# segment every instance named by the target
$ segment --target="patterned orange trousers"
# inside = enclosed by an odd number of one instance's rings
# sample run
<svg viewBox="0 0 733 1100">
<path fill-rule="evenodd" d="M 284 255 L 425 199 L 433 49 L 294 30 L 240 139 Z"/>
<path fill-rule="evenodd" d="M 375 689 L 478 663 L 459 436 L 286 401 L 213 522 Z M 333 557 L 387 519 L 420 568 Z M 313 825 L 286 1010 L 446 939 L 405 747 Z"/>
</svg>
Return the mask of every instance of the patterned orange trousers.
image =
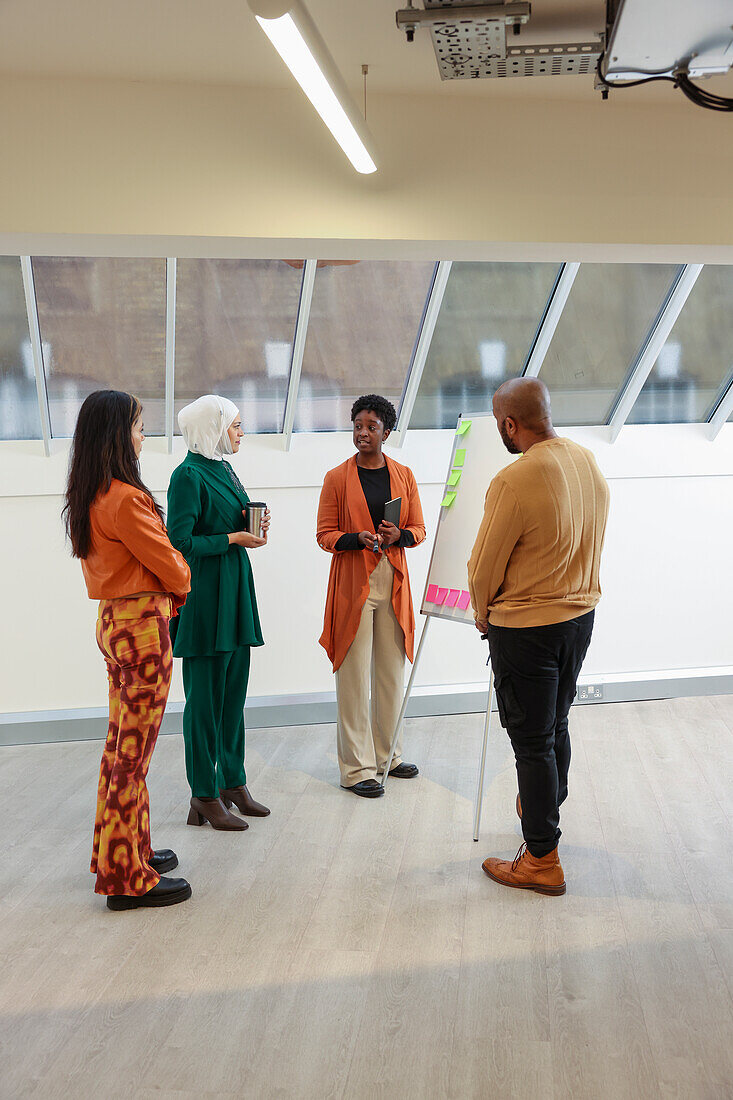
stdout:
<svg viewBox="0 0 733 1100">
<path fill-rule="evenodd" d="M 171 597 L 160 595 L 117 599 L 100 602 L 97 624 L 97 642 L 106 662 L 109 684 L 109 726 L 100 768 L 91 870 L 97 876 L 95 892 L 102 895 L 143 895 L 156 885 L 160 877 L 148 864 L 151 852 L 149 805 L 146 777 L 167 701 L 172 672 L 172 652 L 169 631 Z"/>
</svg>

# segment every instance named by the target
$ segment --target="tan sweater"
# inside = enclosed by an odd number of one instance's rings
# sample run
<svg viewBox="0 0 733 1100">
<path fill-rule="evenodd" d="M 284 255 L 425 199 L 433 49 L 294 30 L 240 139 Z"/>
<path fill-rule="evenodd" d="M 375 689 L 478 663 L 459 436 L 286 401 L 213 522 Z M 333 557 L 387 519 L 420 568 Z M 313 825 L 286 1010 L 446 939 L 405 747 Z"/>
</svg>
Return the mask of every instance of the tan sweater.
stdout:
<svg viewBox="0 0 733 1100">
<path fill-rule="evenodd" d="M 506 627 L 531 627 L 567 621 L 593 609 L 600 599 L 599 568 L 609 504 L 609 488 L 591 452 L 568 439 L 559 437 L 535 443 L 527 452 L 492 479 L 485 501 L 485 512 L 468 565 L 469 586 L 475 619 Z"/>
</svg>

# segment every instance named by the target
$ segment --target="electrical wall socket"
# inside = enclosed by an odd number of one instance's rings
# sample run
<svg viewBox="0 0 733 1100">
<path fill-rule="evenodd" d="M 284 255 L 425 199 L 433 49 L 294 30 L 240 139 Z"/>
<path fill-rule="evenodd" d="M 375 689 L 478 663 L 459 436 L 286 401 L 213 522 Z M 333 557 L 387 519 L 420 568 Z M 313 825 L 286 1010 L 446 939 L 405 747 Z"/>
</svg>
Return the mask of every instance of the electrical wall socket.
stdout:
<svg viewBox="0 0 733 1100">
<path fill-rule="evenodd" d="M 595 685 L 584 685 L 578 687 L 577 696 L 578 701 L 601 701 L 603 698 L 603 689 L 602 685 L 597 684 Z"/>
</svg>

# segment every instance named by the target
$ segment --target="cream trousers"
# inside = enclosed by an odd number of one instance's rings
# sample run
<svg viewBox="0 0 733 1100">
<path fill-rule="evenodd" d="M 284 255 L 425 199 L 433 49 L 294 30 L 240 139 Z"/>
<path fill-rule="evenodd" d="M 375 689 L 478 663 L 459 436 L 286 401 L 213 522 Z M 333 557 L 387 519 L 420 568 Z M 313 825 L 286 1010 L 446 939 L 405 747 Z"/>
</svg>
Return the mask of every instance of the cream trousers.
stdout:
<svg viewBox="0 0 733 1100">
<path fill-rule="evenodd" d="M 342 786 L 352 786 L 364 780 L 376 778 L 385 766 L 403 698 L 405 653 L 403 632 L 396 618 L 391 602 L 394 576 L 394 570 L 386 555 L 382 555 L 370 578 L 370 592 L 363 608 L 357 633 L 336 675 L 337 710 L 337 746 Z M 397 743 L 392 767 L 401 763 L 401 737 Z"/>
</svg>

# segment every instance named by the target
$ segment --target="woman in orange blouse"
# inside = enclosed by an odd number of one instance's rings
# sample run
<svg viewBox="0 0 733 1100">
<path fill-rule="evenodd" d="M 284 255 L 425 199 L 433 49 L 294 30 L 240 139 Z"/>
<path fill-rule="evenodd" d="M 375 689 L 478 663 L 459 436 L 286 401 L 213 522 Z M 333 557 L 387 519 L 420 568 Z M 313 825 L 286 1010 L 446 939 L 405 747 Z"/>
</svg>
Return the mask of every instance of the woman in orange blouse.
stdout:
<svg viewBox="0 0 733 1100">
<path fill-rule="evenodd" d="M 169 619 L 184 602 L 190 587 L 190 571 L 183 557 L 169 544 L 160 508 L 140 478 L 139 458 L 144 438 L 141 406 L 134 396 L 108 389 L 90 394 L 80 409 L 73 441 L 64 515 L 73 555 L 80 559 L 90 599 L 100 599 L 96 639 L 107 666 L 109 686 L 109 726 L 100 769 L 91 871 L 96 875 L 96 892 L 107 897 L 107 907 L 115 910 L 176 904 L 192 895 L 186 879 L 161 877 L 161 873 L 175 868 L 179 860 L 171 850 L 153 851 L 150 840 L 149 806 L 146 777 L 167 700 L 172 670 Z"/>
<path fill-rule="evenodd" d="M 373 394 L 360 397 L 352 408 L 353 438 L 357 454 L 326 474 L 320 498 L 317 527 L 317 544 L 333 555 L 321 642 L 332 662 L 335 673 L 338 711 L 337 742 L 342 787 L 364 797 L 379 797 L 385 789 L 376 777 L 384 770 L 403 697 L 405 655 L 412 662 L 414 647 L 414 617 L 405 550 L 425 540 L 425 529 L 417 485 L 411 470 L 382 454 L 382 445 L 396 424 L 395 408 L 385 398 Z M 399 741 L 389 775 L 409 779 L 418 775 L 417 766 L 402 762 Z M 401 497 L 399 527 L 384 520 L 384 504 Z"/>
</svg>

